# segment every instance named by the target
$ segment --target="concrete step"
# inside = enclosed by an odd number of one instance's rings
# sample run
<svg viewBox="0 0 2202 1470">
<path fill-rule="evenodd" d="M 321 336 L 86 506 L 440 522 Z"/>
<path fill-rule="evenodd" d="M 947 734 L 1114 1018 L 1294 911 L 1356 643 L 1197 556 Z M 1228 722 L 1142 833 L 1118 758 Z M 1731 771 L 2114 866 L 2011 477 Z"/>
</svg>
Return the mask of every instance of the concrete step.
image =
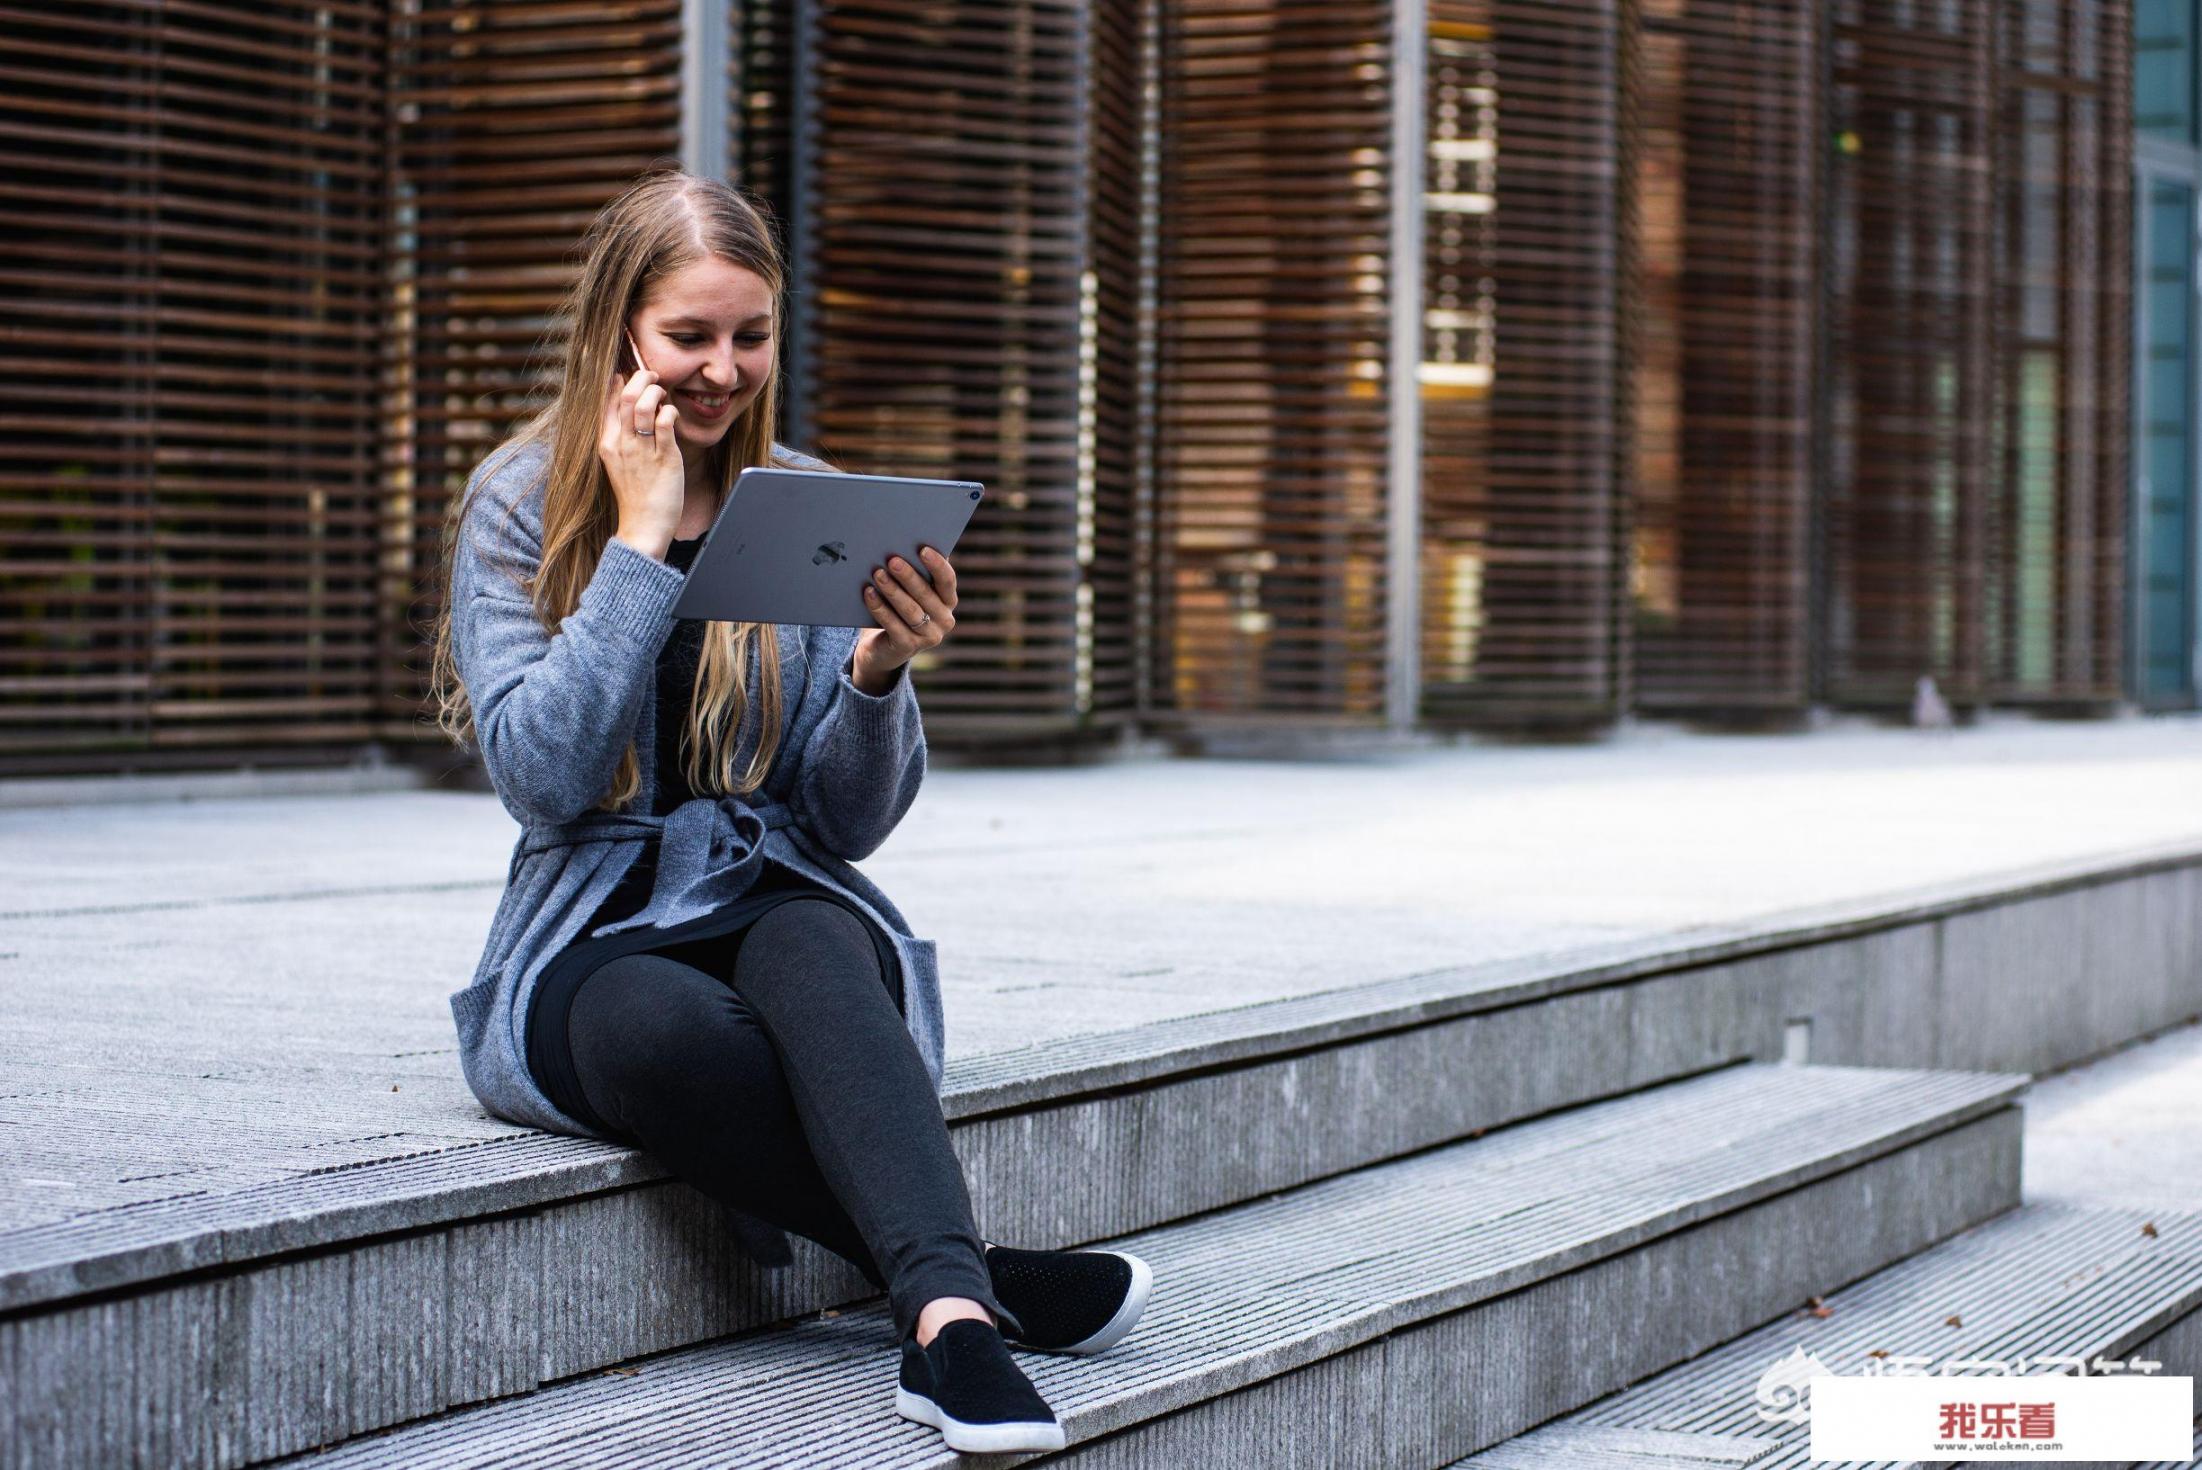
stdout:
<svg viewBox="0 0 2202 1470">
<path fill-rule="evenodd" d="M 1074 1440 L 1068 1458 L 1089 1465 L 1221 1464 L 1252 1444 L 1273 1447 L 1275 1462 L 1434 1466 L 1495 1442 L 1726 1339 L 1815 1292 L 1826 1292 L 2016 1204 L 2020 1077 L 1755 1064 L 1735 1067 L 1539 1119 L 1117 1241 L 1155 1266 L 1156 1291 L 1139 1331 L 1096 1359 L 1023 1358 Z M 893 1331 L 878 1302 L 675 1352 L 284 1461 L 314 1467 L 713 1463 L 913 1466 L 953 1464 L 935 1433 L 892 1415 Z"/>
<path fill-rule="evenodd" d="M 1637 1456 L 1643 1470 L 1654 1464 L 1745 1463 L 1757 1470 L 1788 1470 L 1809 1465 L 1810 1423 L 1769 1418 L 1760 1409 L 1790 1403 L 1785 1381 L 1802 1373 L 1802 1353 L 1835 1374 L 1860 1374 L 1881 1355 L 1930 1359 L 1929 1372 L 1948 1359 L 2028 1359 L 2033 1373 L 2044 1355 L 2161 1362 L 2164 1375 L 2202 1375 L 2202 1215 L 2033 1204 L 1980 1226 L 1823 1299 L 1826 1316 L 1796 1310 L 1745 1336 L 1516 1440 L 1459 1462 L 1458 1470 L 1576 1470 L 1585 1436 L 1609 1453 Z M 1746 1445 L 1757 1446 L 1756 1459 L 1725 1460 Z"/>
<path fill-rule="evenodd" d="M 718 1208 L 633 1149 L 514 1127 L 483 1116 L 435 1054 L 406 1074 L 403 1093 L 368 1075 L 263 1068 L 182 1089 L 170 1072 L 0 1102 L 54 1160 L 22 1159 L 25 1177 L 66 1182 L 64 1158 L 105 1157 L 122 1193 L 0 1200 L 0 1361 L 36 1361 L 52 1383 L 101 1384 L 145 1412 L 66 1412 L 32 1402 L 10 1412 L 36 1423 L 70 1422 L 66 1463 L 167 1462 L 170 1446 L 190 1442 L 187 1463 L 221 1470 L 863 1298 L 871 1289 L 846 1264 L 799 1240 L 794 1270 L 763 1273 L 735 1252 Z M 1504 975 L 1464 994 L 1440 976 L 1066 1039 L 952 1063 L 943 1102 L 986 1236 L 1025 1247 L 1061 1247 L 1155 1227 L 1554 1111 L 1782 1051 L 1781 1003 L 1738 999 L 1765 977 L 1727 966 L 1668 973 L 1643 954 L 1557 989 L 1549 976 Z M 454 1093 L 422 1115 L 424 1091 Z M 11 1417 L 0 1444 L 28 1433 Z"/>
<path fill-rule="evenodd" d="M 104 1416 L 80 1463 L 124 1462 L 178 1436 L 174 1423 L 212 1421 L 217 1470 L 856 1299 L 866 1286 L 839 1262 L 802 1247 L 798 1269 L 768 1276 L 734 1257 L 716 1209 L 633 1151 L 514 1127 L 484 1116 L 457 1076 L 438 974 L 464 973 L 497 884 L 458 862 L 408 898 L 426 927 L 401 959 L 387 954 L 389 891 L 345 886 L 358 864 L 334 863 L 308 910 L 262 909 L 262 894 L 176 896 L 146 905 L 21 912 L 36 982 L 15 1006 L 24 1023 L 0 1043 L 0 1120 L 15 1137 L 0 1164 L 0 1362 L 58 1354 L 52 1379 L 106 1383 L 147 1412 Z M 1455 927 L 1399 951 L 1381 924 L 1269 933 L 1266 946 L 1204 929 L 1169 980 L 1123 956 L 1098 967 L 1000 971 L 1054 978 L 951 998 L 966 1051 L 951 1056 L 944 1102 L 986 1234 L 1020 1246 L 1064 1246 L 1150 1228 L 1524 1119 L 1749 1059 L 1999 1070 L 2045 1066 L 2136 1034 L 2202 1004 L 2202 860 L 2190 843 L 1717 924 L 1590 926 L 1612 943 L 1538 923 L 1495 948 Z M 419 824 L 395 820 L 368 845 L 393 862 L 443 847 Z M 207 844 L 206 827 L 183 826 L 142 867 L 151 876 Z M 227 836 L 295 865 L 290 821 Z M 645 1266 L 609 1281 L 591 1271 L 600 1242 Z M 1059 1176 L 1036 1172 L 1034 1159 L 1079 1160 Z M 158 910 L 157 940 L 132 927 Z"/>
</svg>

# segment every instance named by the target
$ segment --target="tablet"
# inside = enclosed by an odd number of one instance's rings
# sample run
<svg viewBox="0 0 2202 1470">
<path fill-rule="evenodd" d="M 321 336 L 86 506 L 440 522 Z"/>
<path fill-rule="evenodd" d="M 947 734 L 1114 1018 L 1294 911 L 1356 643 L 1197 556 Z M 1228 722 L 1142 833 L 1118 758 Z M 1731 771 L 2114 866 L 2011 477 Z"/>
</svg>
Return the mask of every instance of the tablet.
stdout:
<svg viewBox="0 0 2202 1470">
<path fill-rule="evenodd" d="M 693 564 L 672 613 L 677 618 L 867 628 L 880 626 L 862 597 L 873 567 L 886 567 L 889 555 L 899 555 L 925 574 L 917 548 L 928 545 L 949 557 L 985 492 L 980 483 L 748 466 L 739 475 Z"/>
</svg>

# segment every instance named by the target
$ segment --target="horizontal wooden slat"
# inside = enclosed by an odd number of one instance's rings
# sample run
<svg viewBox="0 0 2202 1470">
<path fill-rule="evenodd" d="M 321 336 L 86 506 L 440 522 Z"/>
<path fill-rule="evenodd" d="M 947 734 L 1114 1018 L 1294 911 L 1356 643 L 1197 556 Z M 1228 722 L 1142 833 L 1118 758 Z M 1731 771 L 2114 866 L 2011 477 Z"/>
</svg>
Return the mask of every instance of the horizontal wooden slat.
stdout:
<svg viewBox="0 0 2202 1470">
<path fill-rule="evenodd" d="M 1619 709 L 1622 670 L 1614 596 L 1620 508 L 1615 472 L 1621 367 L 1616 279 L 1625 245 L 1616 172 L 1620 147 L 1622 12 L 1609 0 L 1436 0 L 1429 9 L 1424 229 L 1421 623 L 1424 715 L 1442 723 L 1605 720 Z"/>
<path fill-rule="evenodd" d="M 385 525 L 389 598 L 382 638 L 385 714 L 416 722 L 425 714 L 426 651 L 437 617 L 445 521 L 453 498 L 473 468 L 539 404 L 540 371 L 555 368 L 560 343 L 544 340 L 544 326 L 572 279 L 575 246 L 592 216 L 648 164 L 678 155 L 680 1 L 478 0 L 410 9 L 393 19 L 390 79 L 393 186 L 407 213 L 386 243 L 390 265 L 404 280 L 404 327 L 389 338 L 390 373 L 402 409 L 386 451 L 407 510 Z M 434 738 L 426 724 L 399 725 L 413 739 Z"/>
<path fill-rule="evenodd" d="M 382 345 L 384 10 L 374 5 L 89 4 L 0 12 L 0 201 L 9 207 L 0 253 L 0 699 L 8 746 L 155 748 L 182 728 L 239 742 L 365 738 L 376 720 L 380 533 L 377 364 Z"/>
<path fill-rule="evenodd" d="M 1999 436 L 1994 467 L 1994 539 L 1985 589 L 1986 696 L 2003 703 L 2107 702 L 2119 698 L 2124 678 L 2127 325 L 2131 308 L 2130 239 L 2125 210 L 2131 164 L 2130 92 L 2124 81 L 2133 18 L 2127 0 L 2018 0 L 2003 11 L 1997 116 L 1995 379 Z"/>
<path fill-rule="evenodd" d="M 898 6 L 828 2 L 814 11 L 810 72 L 796 79 L 802 126 L 814 140 L 793 189 L 803 202 L 808 296 L 797 317 L 806 418 L 817 448 L 850 470 L 981 480 L 990 492 L 959 545 L 958 631 L 924 675 L 930 729 L 951 738 L 964 715 L 1035 716 L 1068 731 L 1108 727 L 1129 717 L 1133 703 L 1132 510 L 1141 424 L 1135 407 L 1139 242 L 1116 226 L 1139 208 L 1139 7 L 1088 8 L 1035 0 L 967 5 L 963 25 L 918 25 Z"/>
<path fill-rule="evenodd" d="M 1172 0 L 1160 9 L 1159 114 L 1153 590 L 1157 615 L 1146 695 L 1156 714 L 1212 723 L 1295 710 L 1366 725 L 1384 715 L 1388 403 L 1391 130 L 1390 7 L 1375 2 L 1312 6 Z"/>
<path fill-rule="evenodd" d="M 1989 543 L 1990 311 L 1993 274 L 1992 147 L 1994 7 L 1986 0 L 1956 0 L 1931 12 L 1896 12 L 1874 0 L 1839 0 L 1834 14 L 1832 199 L 1829 456 L 1823 515 L 1826 564 L 1826 693 L 1837 702 L 1909 706 L 1917 679 L 1932 676 L 1946 696 L 1973 701 L 1984 691 L 1983 587 Z"/>
<path fill-rule="evenodd" d="M 1634 178 L 1640 215 L 1640 319 L 1633 366 L 1636 412 L 1629 572 L 1634 622 L 1634 687 L 1639 708 L 1691 711 L 1802 709 L 1810 698 L 1810 524 L 1819 300 L 1820 6 L 1799 0 L 1662 0 L 1646 8 L 1641 64 L 1644 91 Z"/>
</svg>

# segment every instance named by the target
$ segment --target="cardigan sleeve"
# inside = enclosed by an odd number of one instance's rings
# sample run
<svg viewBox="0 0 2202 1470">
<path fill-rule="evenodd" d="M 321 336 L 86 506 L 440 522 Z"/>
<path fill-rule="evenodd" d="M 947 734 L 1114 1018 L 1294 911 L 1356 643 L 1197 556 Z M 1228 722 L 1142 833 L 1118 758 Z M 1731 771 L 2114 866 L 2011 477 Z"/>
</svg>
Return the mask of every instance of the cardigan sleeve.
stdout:
<svg viewBox="0 0 2202 1470">
<path fill-rule="evenodd" d="M 926 742 L 915 690 L 906 664 L 899 669 L 885 694 L 869 695 L 853 684 L 850 671 L 857 629 L 816 628 L 809 663 L 814 676 L 830 667 L 834 677 L 822 714 L 802 749 L 792 804 L 812 837 L 829 852 L 852 862 L 867 857 L 886 841 L 916 798 L 926 767 Z"/>
<path fill-rule="evenodd" d="M 609 541 L 577 605 L 554 632 L 544 629 L 521 583 L 538 563 L 531 537 L 484 495 L 480 525 L 470 512 L 455 554 L 452 584 L 454 656 L 472 708 L 482 762 L 505 808 L 525 826 L 575 820 L 602 799 L 635 729 L 654 674 L 654 660 L 672 626 L 671 608 L 684 582 L 679 571 L 616 540 Z"/>
</svg>

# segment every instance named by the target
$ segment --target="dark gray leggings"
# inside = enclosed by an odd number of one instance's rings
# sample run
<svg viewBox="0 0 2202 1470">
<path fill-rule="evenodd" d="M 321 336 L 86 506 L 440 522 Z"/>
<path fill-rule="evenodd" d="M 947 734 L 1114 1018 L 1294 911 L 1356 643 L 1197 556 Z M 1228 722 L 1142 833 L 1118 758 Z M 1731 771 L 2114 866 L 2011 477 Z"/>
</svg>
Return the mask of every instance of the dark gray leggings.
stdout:
<svg viewBox="0 0 2202 1470">
<path fill-rule="evenodd" d="M 839 903 L 804 898 L 783 901 L 741 931 L 617 958 L 592 971 L 573 994 L 566 1026 L 574 1076 L 592 1110 L 621 1138 L 643 1148 L 701 1192 L 836 1251 L 888 1294 L 898 1332 L 909 1336 L 924 1305 L 937 1297 L 969 1297 L 997 1311 L 965 1182 L 934 1091 L 863 920 Z"/>
</svg>

